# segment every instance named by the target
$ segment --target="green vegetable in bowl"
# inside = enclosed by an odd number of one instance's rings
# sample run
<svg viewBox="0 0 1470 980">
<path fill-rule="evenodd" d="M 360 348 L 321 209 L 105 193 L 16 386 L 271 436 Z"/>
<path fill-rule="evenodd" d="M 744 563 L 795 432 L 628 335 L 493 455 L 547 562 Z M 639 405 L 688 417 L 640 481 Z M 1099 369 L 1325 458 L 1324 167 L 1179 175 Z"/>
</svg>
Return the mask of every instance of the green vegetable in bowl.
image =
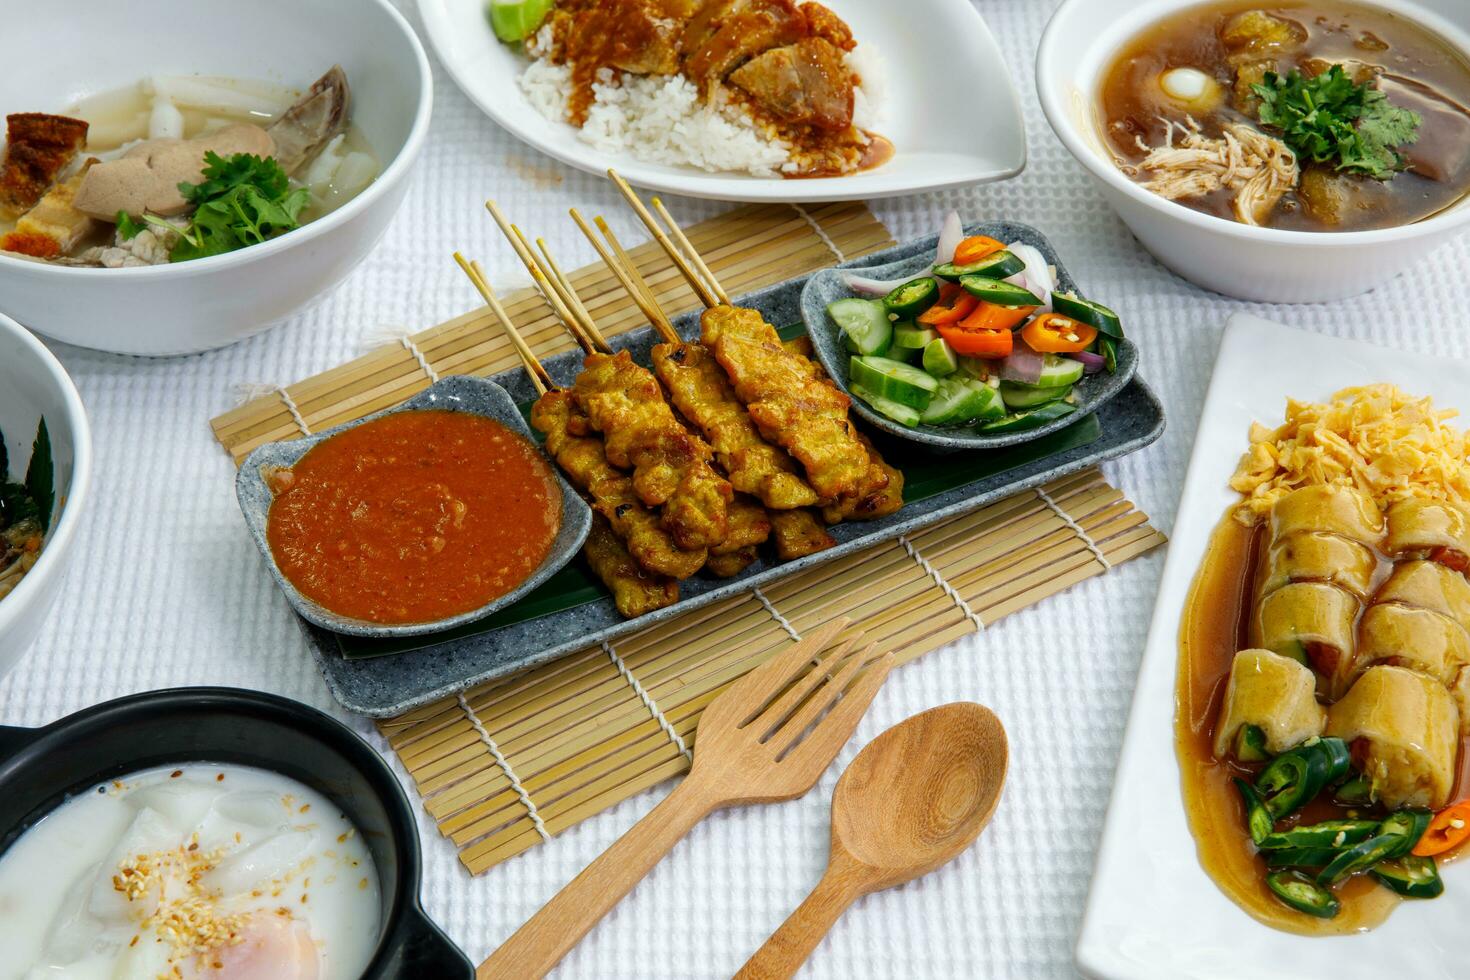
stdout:
<svg viewBox="0 0 1470 980">
<path fill-rule="evenodd" d="M 1307 79 L 1294 69 L 1284 76 L 1267 71 L 1263 83 L 1251 86 L 1261 101 L 1258 113 L 1261 122 L 1280 130 L 1282 139 L 1302 160 L 1333 165 L 1336 170 L 1384 180 L 1405 168 L 1405 160 L 1398 147 L 1415 142 L 1422 119 L 1418 113 L 1391 104 L 1383 92 L 1369 84 L 1356 83 L 1338 64 L 1334 64 L 1326 71 Z"/>
<path fill-rule="evenodd" d="M 180 236 L 169 252 L 170 262 L 179 262 L 221 254 L 260 243 L 301 226 L 300 215 L 311 200 L 307 188 L 292 188 L 288 177 L 274 158 L 241 153 L 226 159 L 211 151 L 205 153 L 204 180 L 198 184 L 180 182 L 179 192 L 195 209 L 187 225 L 182 228 L 145 212 L 143 220 Z M 144 226 L 120 214 L 117 225 L 125 240 L 134 237 Z"/>
<path fill-rule="evenodd" d="M 55 503 L 54 482 L 54 466 L 49 434 L 43 417 L 39 424 L 24 479 L 12 481 L 3 433 L 0 433 L 0 599 L 11 591 L 39 557 L 45 534 L 49 528 Z"/>
</svg>

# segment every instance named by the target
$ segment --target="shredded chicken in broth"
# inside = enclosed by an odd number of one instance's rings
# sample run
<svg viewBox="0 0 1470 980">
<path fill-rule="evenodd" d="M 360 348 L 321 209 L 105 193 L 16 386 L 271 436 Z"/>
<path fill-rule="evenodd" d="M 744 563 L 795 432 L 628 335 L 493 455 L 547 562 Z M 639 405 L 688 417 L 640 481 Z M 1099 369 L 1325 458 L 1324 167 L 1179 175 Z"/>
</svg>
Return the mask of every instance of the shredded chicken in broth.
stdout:
<svg viewBox="0 0 1470 980">
<path fill-rule="evenodd" d="M 1248 224 L 1307 231 L 1344 231 L 1397 226 L 1421 220 L 1460 202 L 1470 185 L 1470 60 L 1433 34 L 1399 14 L 1340 0 L 1293 0 L 1261 6 L 1235 0 L 1178 11 L 1145 30 L 1125 45 L 1103 75 L 1098 104 L 1100 128 L 1119 168 L 1146 189 L 1198 211 Z"/>
</svg>

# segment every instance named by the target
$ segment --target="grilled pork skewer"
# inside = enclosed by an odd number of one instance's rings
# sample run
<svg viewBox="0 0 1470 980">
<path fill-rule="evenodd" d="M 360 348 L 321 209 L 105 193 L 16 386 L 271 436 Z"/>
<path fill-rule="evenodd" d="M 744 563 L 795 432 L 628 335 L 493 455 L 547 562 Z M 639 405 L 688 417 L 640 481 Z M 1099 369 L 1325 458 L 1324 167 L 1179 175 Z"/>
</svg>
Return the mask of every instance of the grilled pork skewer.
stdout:
<svg viewBox="0 0 1470 980">
<path fill-rule="evenodd" d="M 886 464 L 848 418 L 849 400 L 810 359 L 783 346 L 778 334 L 757 311 L 731 306 L 726 292 L 658 199 L 653 205 L 669 228 L 667 235 L 626 182 L 610 169 L 610 178 L 707 307 L 701 319 L 702 339 L 718 360 L 763 436 L 781 446 L 802 463 L 811 486 L 831 502 L 826 509 L 827 518 L 884 516 L 901 506 L 901 487 L 888 488 L 899 472 Z"/>
<path fill-rule="evenodd" d="M 596 218 L 597 225 L 614 251 L 610 252 L 575 208 L 570 210 L 574 220 L 665 342 L 652 348 L 653 368 L 679 412 L 709 440 L 735 489 L 756 496 L 770 509 L 789 509 L 819 504 L 819 497 L 802 476 L 799 465 L 788 453 L 764 440 L 711 352 L 702 343 L 683 341 L 658 306 L 640 273 L 603 219 Z"/>
<path fill-rule="evenodd" d="M 570 394 L 556 386 L 508 317 L 477 265 L 456 254 L 455 258 L 487 302 L 520 355 L 526 371 L 540 395 L 532 410 L 532 424 L 546 437 L 546 448 L 573 483 L 590 497 L 596 515 L 585 549 L 593 570 L 612 593 L 620 615 L 632 618 L 679 601 L 677 580 L 693 575 L 705 561 L 704 552 L 680 550 L 658 524 L 657 516 L 645 508 L 632 491 L 631 480 L 606 462 L 597 439 L 586 434 L 590 430 Z"/>
<path fill-rule="evenodd" d="M 723 541 L 709 546 L 709 560 L 705 567 L 718 577 L 732 577 L 757 560 L 756 546 L 767 540 L 771 531 L 771 523 L 765 509 L 758 501 L 741 494 L 734 494 L 727 510 L 727 532 Z M 537 238 L 536 243 L 541 254 L 547 281 L 556 289 L 557 297 L 578 322 L 583 335 L 603 351 L 611 347 L 587 311 L 570 280 L 563 272 L 543 239 Z"/>
<path fill-rule="evenodd" d="M 706 434 L 736 489 L 760 497 L 766 506 L 780 559 L 789 560 L 823 550 L 836 544 L 807 505 L 819 502 L 816 494 L 800 475 L 799 467 L 788 454 L 764 441 L 714 358 L 701 342 L 685 342 L 675 331 L 638 268 L 601 217 L 595 221 L 612 252 L 596 236 L 575 208 L 570 214 L 664 342 L 651 348 L 655 370 L 678 410 Z"/>
<path fill-rule="evenodd" d="M 579 303 L 564 293 L 542 268 L 522 236 L 491 201 L 486 205 L 560 320 L 586 352 L 584 367 L 572 390 L 591 424 L 602 433 L 607 461 L 632 472 L 634 488 L 647 506 L 662 506 L 662 523 L 680 547 L 691 550 L 721 544 L 726 536 L 732 487 L 709 466 L 714 452 L 675 418 L 654 376 L 624 352 L 612 353 Z"/>
</svg>

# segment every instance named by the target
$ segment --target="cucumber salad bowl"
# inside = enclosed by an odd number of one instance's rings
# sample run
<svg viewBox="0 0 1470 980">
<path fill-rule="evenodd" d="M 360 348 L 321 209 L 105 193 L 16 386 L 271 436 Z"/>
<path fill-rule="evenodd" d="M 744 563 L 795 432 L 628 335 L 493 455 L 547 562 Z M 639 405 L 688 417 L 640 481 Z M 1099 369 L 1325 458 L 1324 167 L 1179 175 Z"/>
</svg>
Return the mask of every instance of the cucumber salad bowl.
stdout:
<svg viewBox="0 0 1470 980">
<path fill-rule="evenodd" d="M 853 399 L 853 409 L 871 425 L 893 436 L 946 450 L 996 448 L 1029 441 L 1083 419 L 1126 386 L 1137 368 L 1137 348 L 1125 336 L 1121 318 L 1106 306 L 1080 294 L 1045 237 L 1029 226 L 1008 221 L 963 225 L 952 211 L 938 233 L 812 275 L 802 294 L 802 315 L 815 349 L 830 377 Z"/>
</svg>

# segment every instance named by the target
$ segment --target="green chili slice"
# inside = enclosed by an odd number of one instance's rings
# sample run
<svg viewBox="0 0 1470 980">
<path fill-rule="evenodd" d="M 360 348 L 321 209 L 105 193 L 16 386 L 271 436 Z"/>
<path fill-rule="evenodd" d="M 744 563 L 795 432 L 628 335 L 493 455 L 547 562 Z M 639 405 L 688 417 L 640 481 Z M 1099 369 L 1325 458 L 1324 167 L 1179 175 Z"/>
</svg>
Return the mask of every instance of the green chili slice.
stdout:
<svg viewBox="0 0 1470 980">
<path fill-rule="evenodd" d="M 1340 903 L 1329 889 L 1322 887 L 1297 871 L 1277 871 L 1266 876 L 1266 884 L 1275 896 L 1286 905 L 1296 910 L 1315 917 L 1324 918 L 1333 918 L 1340 909 Z"/>
</svg>

